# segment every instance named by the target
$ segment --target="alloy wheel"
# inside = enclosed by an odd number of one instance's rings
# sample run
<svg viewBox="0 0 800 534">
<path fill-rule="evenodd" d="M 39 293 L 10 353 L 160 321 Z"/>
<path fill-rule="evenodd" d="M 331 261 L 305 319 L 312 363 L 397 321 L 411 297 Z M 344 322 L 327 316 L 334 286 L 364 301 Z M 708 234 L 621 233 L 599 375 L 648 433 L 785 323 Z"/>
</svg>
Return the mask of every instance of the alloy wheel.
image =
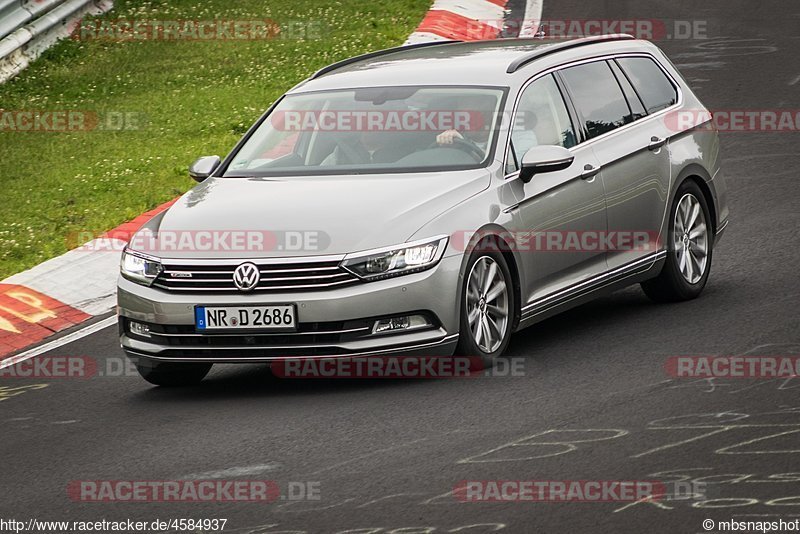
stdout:
<svg viewBox="0 0 800 534">
<path fill-rule="evenodd" d="M 485 353 L 490 354 L 497 350 L 504 340 L 509 324 L 509 300 L 508 287 L 502 270 L 496 261 L 488 256 L 483 256 L 475 262 L 469 274 L 466 297 L 467 319 L 474 342 Z"/>
<path fill-rule="evenodd" d="M 687 193 L 679 201 L 675 214 L 673 243 L 679 269 L 684 279 L 691 284 L 695 284 L 700 281 L 704 274 L 707 266 L 709 239 L 707 225 L 701 204 L 693 194 Z"/>
</svg>

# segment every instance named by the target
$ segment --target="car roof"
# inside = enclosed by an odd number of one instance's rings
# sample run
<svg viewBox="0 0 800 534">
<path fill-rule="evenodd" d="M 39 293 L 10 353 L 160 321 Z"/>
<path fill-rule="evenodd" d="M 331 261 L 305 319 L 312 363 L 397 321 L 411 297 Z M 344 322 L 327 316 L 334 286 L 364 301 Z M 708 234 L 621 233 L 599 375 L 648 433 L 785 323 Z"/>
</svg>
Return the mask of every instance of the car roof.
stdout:
<svg viewBox="0 0 800 534">
<path fill-rule="evenodd" d="M 406 85 L 469 85 L 506 86 L 512 83 L 512 77 L 516 71 L 529 70 L 524 68 L 544 57 L 554 58 L 561 63 L 619 49 L 641 49 L 644 41 L 635 40 L 632 36 L 622 34 L 576 39 L 504 39 L 466 42 L 452 41 L 414 45 L 380 51 L 348 59 L 320 70 L 313 76 L 289 92 L 301 92 L 360 87 Z"/>
</svg>

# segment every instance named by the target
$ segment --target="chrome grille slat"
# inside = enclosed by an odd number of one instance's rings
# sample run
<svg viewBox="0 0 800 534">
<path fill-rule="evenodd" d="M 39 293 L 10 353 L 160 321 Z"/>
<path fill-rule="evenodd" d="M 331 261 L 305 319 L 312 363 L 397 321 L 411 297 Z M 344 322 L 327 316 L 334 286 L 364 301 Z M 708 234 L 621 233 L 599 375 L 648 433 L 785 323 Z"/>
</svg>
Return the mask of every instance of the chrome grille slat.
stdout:
<svg viewBox="0 0 800 534">
<path fill-rule="evenodd" d="M 352 275 L 346 272 L 342 272 L 340 273 L 330 274 L 314 276 L 305 276 L 287 277 L 276 277 L 266 278 L 262 276 L 260 281 L 263 282 L 283 281 L 292 280 L 307 280 L 316 279 L 329 280 L 337 277 L 341 278 L 342 277 L 350 278 Z"/>
<path fill-rule="evenodd" d="M 162 274 L 170 275 L 174 273 L 190 273 L 195 274 L 193 273 L 212 274 L 218 274 L 231 275 L 232 271 L 230 270 L 211 270 L 193 271 L 189 269 L 182 269 L 178 270 L 164 270 Z"/>
<path fill-rule="evenodd" d="M 340 273 L 316 276 L 279 277 L 269 278 L 262 277 L 259 283 L 266 282 L 286 281 L 299 280 L 313 280 L 317 279 L 330 280 L 337 277 L 342 278 L 340 277 L 350 278 L 349 273 L 343 272 Z M 230 284 L 233 282 L 232 277 L 227 278 L 220 278 L 216 279 L 202 278 L 168 278 L 169 282 L 188 283 L 195 282 L 226 283 Z"/>
<path fill-rule="evenodd" d="M 170 282 L 185 283 L 199 283 L 197 282 L 206 283 L 227 283 L 231 284 L 233 282 L 232 278 L 227 278 L 210 279 L 202 278 L 170 278 L 166 279 Z"/>
<path fill-rule="evenodd" d="M 261 274 L 269 274 L 276 273 L 280 274 L 287 273 L 302 273 L 306 272 L 310 273 L 322 271 L 339 271 L 341 270 L 338 265 L 334 266 L 329 266 L 310 268 L 284 269 L 274 269 L 264 268 L 261 266 L 259 270 Z M 221 274 L 230 275 L 236 266 L 234 265 L 228 270 L 212 270 L 184 268 L 185 269 L 168 269 L 163 271 L 164 274 L 170 275 L 174 273 L 186 273 Z"/>
<path fill-rule="evenodd" d="M 268 273 L 284 273 L 305 272 L 326 271 L 337 270 L 341 270 L 338 266 L 324 267 L 309 268 L 287 269 L 268 269 L 260 268 L 260 272 L 263 274 Z"/>
<path fill-rule="evenodd" d="M 252 292 L 262 290 L 279 290 L 283 291 L 292 290 L 299 290 L 322 289 L 341 285 L 354 283 L 356 279 L 324 284 L 308 285 L 268 286 L 257 286 Z M 204 287 L 200 288 L 194 287 L 172 287 L 154 283 L 153 287 L 174 291 L 182 291 L 186 292 L 191 291 L 203 292 L 208 291 L 225 291 L 238 293 L 238 290 L 225 287 Z"/>
<path fill-rule="evenodd" d="M 340 267 L 339 262 L 327 259 L 316 262 L 310 261 L 288 261 L 280 263 L 260 262 L 257 260 L 244 260 L 234 263 L 221 263 L 217 261 L 206 263 L 191 264 L 182 262 L 173 264 L 166 259 L 163 272 L 157 277 L 152 286 L 167 291 L 187 293 L 192 292 L 200 293 L 209 292 L 220 294 L 226 292 L 233 294 L 240 293 L 233 281 L 234 270 L 242 263 L 248 261 L 257 265 L 261 277 L 259 283 L 251 292 L 263 292 L 308 291 L 332 288 L 359 282 L 356 276 Z M 173 276 L 173 274 L 182 274 L 187 276 Z"/>
</svg>

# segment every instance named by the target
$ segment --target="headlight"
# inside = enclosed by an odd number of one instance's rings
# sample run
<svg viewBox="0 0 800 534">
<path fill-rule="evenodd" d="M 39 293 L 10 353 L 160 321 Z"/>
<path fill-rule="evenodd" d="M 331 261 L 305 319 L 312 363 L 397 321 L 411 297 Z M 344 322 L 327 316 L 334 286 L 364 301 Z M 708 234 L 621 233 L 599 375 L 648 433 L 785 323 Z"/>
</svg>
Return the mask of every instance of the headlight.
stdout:
<svg viewBox="0 0 800 534">
<path fill-rule="evenodd" d="M 444 253 L 448 240 L 448 236 L 440 236 L 431 239 L 400 245 L 393 247 L 347 255 L 342 262 L 342 267 L 365 280 L 376 280 L 426 270 L 436 265 Z"/>
<path fill-rule="evenodd" d="M 159 259 L 145 254 L 130 251 L 126 248 L 123 252 L 121 257 L 120 268 L 122 276 L 132 281 L 150 286 L 154 280 L 162 270 L 162 266 Z"/>
</svg>

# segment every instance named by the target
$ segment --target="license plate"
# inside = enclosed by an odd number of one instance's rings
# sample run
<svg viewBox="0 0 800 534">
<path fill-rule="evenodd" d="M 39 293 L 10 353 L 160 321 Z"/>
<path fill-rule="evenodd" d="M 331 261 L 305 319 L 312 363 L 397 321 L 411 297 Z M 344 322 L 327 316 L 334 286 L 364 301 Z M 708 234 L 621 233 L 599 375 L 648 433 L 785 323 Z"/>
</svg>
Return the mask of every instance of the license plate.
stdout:
<svg viewBox="0 0 800 534">
<path fill-rule="evenodd" d="M 272 330 L 292 331 L 296 330 L 296 316 L 295 305 L 282 305 L 244 306 L 241 307 L 229 306 L 218 307 L 202 306 L 195 307 L 196 329 L 202 332 L 224 330 L 247 330 L 251 331 Z"/>
</svg>

